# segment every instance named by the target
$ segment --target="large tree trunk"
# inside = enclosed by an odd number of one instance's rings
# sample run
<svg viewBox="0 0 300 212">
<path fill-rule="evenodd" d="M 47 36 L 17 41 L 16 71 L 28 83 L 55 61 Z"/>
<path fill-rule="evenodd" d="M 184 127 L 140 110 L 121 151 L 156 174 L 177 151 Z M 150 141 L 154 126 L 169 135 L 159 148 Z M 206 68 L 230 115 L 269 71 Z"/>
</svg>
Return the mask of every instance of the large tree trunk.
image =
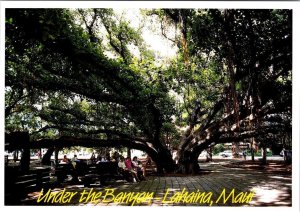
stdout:
<svg viewBox="0 0 300 212">
<path fill-rule="evenodd" d="M 255 151 L 254 146 L 255 141 L 254 143 L 254 138 L 251 138 L 251 158 L 254 163 L 255 158 L 254 155 Z"/>
<path fill-rule="evenodd" d="M 59 162 L 58 158 L 59 152 L 59 148 L 55 148 L 55 152 L 54 150 L 55 154 L 55 164 L 58 164 Z"/>
<path fill-rule="evenodd" d="M 255 151 L 253 147 L 251 149 L 251 158 L 254 163 L 255 158 L 254 155 Z"/>
<path fill-rule="evenodd" d="M 127 151 L 127 157 L 131 158 L 131 150 L 128 146 Z"/>
<path fill-rule="evenodd" d="M 238 158 L 239 157 L 239 153 L 240 149 L 239 146 L 239 142 L 233 142 L 232 145 L 233 148 L 232 149 L 233 158 Z"/>
<path fill-rule="evenodd" d="M 264 166 L 267 162 L 267 151 L 265 146 L 263 146 L 262 149 L 262 163 Z"/>
<path fill-rule="evenodd" d="M 22 171 L 28 171 L 30 167 L 30 149 L 28 148 L 24 148 L 22 154 L 21 158 L 20 165 Z"/>
<path fill-rule="evenodd" d="M 171 154 L 170 151 L 164 150 L 166 151 L 160 151 L 156 160 L 154 159 L 155 162 L 157 166 L 157 171 L 160 175 L 161 174 L 168 172 L 166 173 L 171 173 L 175 171 L 176 166 Z"/>
<path fill-rule="evenodd" d="M 188 174 L 195 174 L 199 173 L 200 169 L 200 167 L 198 161 L 198 155 L 200 154 L 195 154 L 197 153 L 189 151 L 185 151 L 183 155 L 179 160 L 178 165 L 178 169 L 177 171 L 181 173 Z"/>
<path fill-rule="evenodd" d="M 22 139 L 17 142 L 22 142 L 23 144 L 23 150 L 20 163 L 21 169 L 23 171 L 28 171 L 30 167 L 30 149 L 29 145 L 30 141 L 29 138 L 29 134 L 27 133 L 23 133 L 22 135 Z"/>
<path fill-rule="evenodd" d="M 19 154 L 19 150 L 15 150 L 13 154 L 13 159 L 16 164 L 17 159 L 18 161 Z"/>
<path fill-rule="evenodd" d="M 42 164 L 45 165 L 50 165 L 51 163 L 51 157 L 55 149 L 54 147 L 50 147 L 52 148 L 48 148 L 47 152 L 45 154 L 42 159 Z"/>
<path fill-rule="evenodd" d="M 195 174 L 199 173 L 200 169 L 200 167 L 198 161 L 198 156 L 200 155 L 193 153 L 192 152 L 190 159 L 187 164 L 188 166 L 188 173 L 186 174 Z"/>
</svg>

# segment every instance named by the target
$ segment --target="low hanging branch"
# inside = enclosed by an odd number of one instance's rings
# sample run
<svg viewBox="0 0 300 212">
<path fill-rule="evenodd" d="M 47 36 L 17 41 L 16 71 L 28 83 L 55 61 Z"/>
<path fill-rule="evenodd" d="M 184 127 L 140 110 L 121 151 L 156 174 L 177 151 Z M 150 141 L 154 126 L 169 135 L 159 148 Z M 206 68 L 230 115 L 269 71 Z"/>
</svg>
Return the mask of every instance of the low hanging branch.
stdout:
<svg viewBox="0 0 300 212">
<path fill-rule="evenodd" d="M 247 110 L 248 109 L 244 106 L 240 108 L 240 120 L 238 126 L 235 121 L 235 116 L 234 112 L 233 112 L 222 119 L 214 121 L 207 125 L 208 126 L 202 130 L 204 131 L 197 130 L 193 133 L 197 136 L 199 141 L 193 142 L 189 144 L 188 148 L 200 153 L 204 147 L 206 148 L 212 143 L 223 143 L 232 142 L 234 138 L 238 141 L 254 136 L 265 134 L 269 132 L 271 133 L 275 133 L 284 128 L 287 130 L 292 127 L 289 123 L 287 127 L 279 126 L 276 127 L 272 126 L 266 127 L 262 126 L 254 130 L 248 131 L 250 130 L 236 127 L 241 126 L 246 122 L 252 119 L 252 121 L 258 119 L 264 120 L 265 117 L 267 122 L 269 118 L 266 116 L 272 114 L 272 117 L 278 117 L 274 115 L 281 112 L 281 108 L 277 105 L 276 109 L 272 104 L 267 103 L 261 107 L 257 113 L 253 114 L 248 114 Z M 225 123 L 232 123 L 226 129 Z M 241 132 L 241 136 L 239 135 Z"/>
<path fill-rule="evenodd" d="M 67 148 L 75 146 L 90 147 L 90 148 L 95 147 L 120 147 L 120 146 L 132 148 L 144 151 L 149 154 L 152 159 L 155 160 L 157 159 L 157 152 L 146 144 L 141 142 L 129 140 L 130 139 L 102 139 L 80 138 L 68 136 L 63 136 L 57 139 L 43 139 L 29 142 L 29 149 L 52 148 L 54 147 L 59 148 Z M 23 149 L 27 144 L 22 141 L 23 137 L 28 133 L 12 133 L 10 134 L 6 134 L 6 139 L 5 137 L 6 144 L 5 148 L 12 151 L 16 149 Z"/>
<path fill-rule="evenodd" d="M 68 136 L 63 136 L 57 139 L 44 139 L 30 142 L 30 147 L 33 148 L 47 148 L 51 146 L 57 146 L 55 147 L 65 148 L 74 146 L 95 147 L 105 147 L 126 146 L 146 146 L 143 144 L 138 142 L 134 142 L 130 140 L 126 139 L 98 139 L 84 138 L 80 138 Z"/>
<path fill-rule="evenodd" d="M 87 131 L 83 129 L 77 129 L 64 127 L 51 125 L 47 125 L 39 130 L 32 133 L 30 134 L 32 135 L 37 134 L 37 133 L 46 131 L 49 129 L 57 129 L 61 131 L 67 131 L 74 132 L 86 135 L 100 134 L 104 134 L 117 136 L 124 139 L 128 139 L 137 141 L 141 142 L 146 143 L 148 140 L 144 138 L 134 137 L 125 133 L 115 130 L 103 129 L 93 130 L 89 130 Z"/>
</svg>

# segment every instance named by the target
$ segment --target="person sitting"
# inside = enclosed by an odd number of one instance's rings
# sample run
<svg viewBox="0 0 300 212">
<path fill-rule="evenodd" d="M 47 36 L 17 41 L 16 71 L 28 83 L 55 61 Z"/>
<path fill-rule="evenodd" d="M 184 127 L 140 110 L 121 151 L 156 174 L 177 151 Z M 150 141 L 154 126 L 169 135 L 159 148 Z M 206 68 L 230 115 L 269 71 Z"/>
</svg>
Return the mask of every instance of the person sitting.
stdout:
<svg viewBox="0 0 300 212">
<path fill-rule="evenodd" d="M 119 174 L 124 177 L 125 180 L 129 182 L 132 182 L 134 176 L 132 176 L 131 172 L 128 171 L 125 164 L 124 159 L 123 157 L 119 157 L 118 160 L 119 161 L 118 164 L 118 174 Z"/>
<path fill-rule="evenodd" d="M 72 162 L 73 167 L 76 168 L 77 163 L 81 162 L 80 161 L 77 157 L 76 153 L 75 155 L 74 153 L 74 157 L 73 157 L 71 162 Z"/>
<path fill-rule="evenodd" d="M 245 149 L 242 153 L 244 158 L 245 161 L 246 159 L 247 153 Z"/>
<path fill-rule="evenodd" d="M 93 152 L 90 159 L 91 163 L 91 164 L 95 164 L 96 162 L 96 160 L 95 153 Z"/>
<path fill-rule="evenodd" d="M 125 164 L 126 168 L 132 175 L 134 179 L 138 182 L 140 181 L 137 175 L 137 172 L 134 168 L 130 157 L 127 157 L 126 161 L 125 159 Z"/>
<path fill-rule="evenodd" d="M 148 155 L 147 154 L 146 162 L 146 166 L 149 166 L 147 165 L 151 166 L 152 164 L 152 160 L 150 156 Z"/>
<path fill-rule="evenodd" d="M 141 161 L 138 161 L 138 165 L 140 169 L 141 171 L 142 169 L 143 175 L 144 181 L 146 178 L 146 169 L 143 165 Z"/>
<path fill-rule="evenodd" d="M 143 166 L 142 167 L 141 162 L 138 161 L 136 156 L 134 157 L 133 158 L 132 163 L 133 169 L 137 172 L 137 176 L 138 176 L 140 180 L 144 180 L 145 178 L 145 170 Z"/>
<path fill-rule="evenodd" d="M 74 154 L 74 158 L 73 156 L 72 161 L 79 162 L 80 162 L 76 154 Z"/>
<path fill-rule="evenodd" d="M 69 163 L 70 161 L 67 157 L 67 155 L 64 155 L 64 157 L 62 161 L 60 162 L 63 163 Z"/>
<path fill-rule="evenodd" d="M 126 166 L 124 160 L 124 158 L 122 157 L 119 158 L 118 166 L 120 169 L 125 170 L 126 170 Z"/>
<path fill-rule="evenodd" d="M 119 162 L 119 159 L 123 156 L 119 156 L 121 155 L 116 151 L 113 153 L 112 160 L 113 161 Z"/>
<path fill-rule="evenodd" d="M 102 157 L 100 162 L 108 162 L 107 158 L 106 157 Z"/>
</svg>

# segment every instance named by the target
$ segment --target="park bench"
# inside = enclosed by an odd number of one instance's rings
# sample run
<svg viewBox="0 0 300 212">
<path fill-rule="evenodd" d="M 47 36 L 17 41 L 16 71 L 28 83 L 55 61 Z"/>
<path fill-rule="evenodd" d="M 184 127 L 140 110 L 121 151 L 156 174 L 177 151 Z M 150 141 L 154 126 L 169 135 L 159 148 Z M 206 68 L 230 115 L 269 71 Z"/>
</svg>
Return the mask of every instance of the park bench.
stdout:
<svg viewBox="0 0 300 212">
<path fill-rule="evenodd" d="M 29 193 L 33 191 L 36 191 L 42 188 L 44 188 L 50 185 L 50 168 L 40 167 L 35 168 L 25 172 L 20 171 L 18 167 L 5 167 L 5 204 L 12 204 L 15 202 L 20 201 L 20 199 L 24 197 Z"/>
<path fill-rule="evenodd" d="M 82 176 L 86 174 L 88 171 L 88 165 L 84 162 L 76 162 L 76 166 L 75 167 L 70 163 L 61 163 L 56 165 L 55 170 L 55 175 L 57 178 L 58 183 L 62 183 L 70 174 L 72 177 L 72 182 L 78 182 L 78 176 Z"/>
<path fill-rule="evenodd" d="M 107 184 L 107 181 L 111 179 L 116 180 L 124 180 L 131 181 L 131 176 L 128 171 L 127 173 L 126 171 L 122 172 L 119 169 L 117 162 L 101 162 L 97 164 L 89 165 L 88 169 L 85 175 L 81 177 L 81 181 L 82 181 L 85 187 L 89 187 L 92 183 L 98 180 L 99 180 L 101 185 L 103 185 Z"/>
<path fill-rule="evenodd" d="M 73 176 L 71 182 L 76 183 L 80 183 L 80 181 L 85 185 L 83 186 L 89 187 L 93 183 L 100 180 L 100 184 L 103 185 L 107 184 L 108 180 L 125 180 L 129 182 L 133 181 L 132 175 L 128 171 L 120 170 L 118 166 L 117 162 L 101 162 L 97 164 L 92 164 L 88 165 L 84 162 L 76 163 L 75 169 L 71 163 L 58 164 L 56 165 L 55 174 L 57 178 L 58 183 L 63 183 L 68 176 L 69 175 Z"/>
<path fill-rule="evenodd" d="M 64 163 L 66 164 L 57 164 L 55 167 L 55 176 L 57 177 L 57 181 L 60 183 L 61 183 L 66 179 L 69 174 L 72 175 L 73 173 L 73 169 L 72 164 L 68 163 Z"/>
<path fill-rule="evenodd" d="M 156 175 L 157 171 L 157 167 L 154 161 L 151 160 L 149 161 L 148 162 L 146 158 L 140 158 L 139 161 L 141 161 L 143 167 L 144 167 L 146 174 L 146 176 Z"/>
</svg>

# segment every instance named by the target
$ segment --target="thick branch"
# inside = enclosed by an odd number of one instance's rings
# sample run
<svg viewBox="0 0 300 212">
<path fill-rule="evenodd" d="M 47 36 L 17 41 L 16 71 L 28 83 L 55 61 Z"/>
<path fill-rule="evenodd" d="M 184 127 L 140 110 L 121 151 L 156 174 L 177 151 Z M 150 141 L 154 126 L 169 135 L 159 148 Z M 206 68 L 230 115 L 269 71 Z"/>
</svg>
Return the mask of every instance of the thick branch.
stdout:
<svg viewBox="0 0 300 212">
<path fill-rule="evenodd" d="M 103 129 L 93 130 L 88 130 L 73 128 L 69 128 L 60 126 L 52 125 L 54 126 L 48 125 L 39 130 L 32 133 L 30 134 L 32 135 L 37 134 L 37 133 L 46 131 L 49 129 L 57 129 L 61 131 L 69 131 L 87 135 L 100 134 L 106 134 L 111 136 L 112 135 L 118 136 L 121 139 L 129 139 L 133 141 L 137 141 L 146 143 L 148 140 L 144 138 L 136 137 L 133 136 L 116 130 Z"/>
</svg>

